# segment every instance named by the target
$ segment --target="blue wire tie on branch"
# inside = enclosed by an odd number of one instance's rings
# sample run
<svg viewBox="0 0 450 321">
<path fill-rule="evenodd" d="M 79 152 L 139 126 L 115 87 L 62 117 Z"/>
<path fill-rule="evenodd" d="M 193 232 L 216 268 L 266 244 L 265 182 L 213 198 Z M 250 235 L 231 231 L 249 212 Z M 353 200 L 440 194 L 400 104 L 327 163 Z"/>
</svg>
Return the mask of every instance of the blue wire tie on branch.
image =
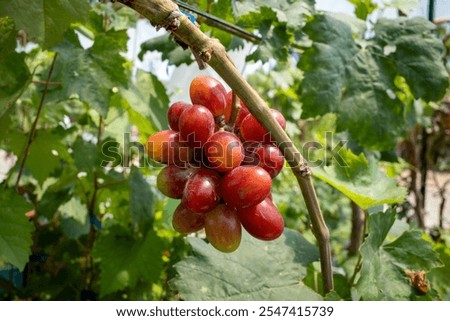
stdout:
<svg viewBox="0 0 450 321">
<path fill-rule="evenodd" d="M 196 23 L 196 19 L 194 15 L 188 12 L 183 10 L 184 9 L 179 9 L 181 13 L 182 13 L 186 16 L 188 17 L 191 22 L 191 23 L 195 24 Z"/>
</svg>

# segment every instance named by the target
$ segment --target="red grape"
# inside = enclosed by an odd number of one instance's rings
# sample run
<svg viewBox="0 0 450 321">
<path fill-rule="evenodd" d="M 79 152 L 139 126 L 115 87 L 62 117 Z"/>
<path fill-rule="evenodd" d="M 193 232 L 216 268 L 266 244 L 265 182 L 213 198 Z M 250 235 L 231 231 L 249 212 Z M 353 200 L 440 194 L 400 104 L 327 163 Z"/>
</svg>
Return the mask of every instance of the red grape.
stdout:
<svg viewBox="0 0 450 321">
<path fill-rule="evenodd" d="M 243 144 L 245 157 L 241 164 L 242 165 L 258 165 L 259 163 L 259 158 L 256 152 L 261 145 L 261 143 L 260 142 L 248 141 L 244 141 Z"/>
<path fill-rule="evenodd" d="M 268 172 L 272 178 L 276 177 L 279 173 L 283 167 L 284 163 L 284 157 L 280 150 L 276 146 L 266 144 L 261 146 L 256 150 L 256 154 L 260 160 L 258 165 Z"/>
<path fill-rule="evenodd" d="M 270 175 L 265 170 L 258 166 L 239 166 L 227 173 L 225 175 L 222 179 L 220 187 L 221 194 L 226 204 L 232 207 L 242 208 L 252 206 L 257 204 L 263 200 L 269 195 L 272 181 Z"/>
<path fill-rule="evenodd" d="M 205 75 L 201 75 L 194 78 L 190 85 L 190 97 L 193 104 L 202 105 L 206 107 L 211 111 L 214 116 L 218 116 L 223 115 L 226 103 L 226 89 L 220 82 L 213 78 L 209 76 Z"/>
<path fill-rule="evenodd" d="M 237 213 L 235 209 L 230 208 L 223 204 L 219 204 L 216 208 L 205 214 L 205 231 L 208 241 L 219 251 L 227 253 L 235 251 L 239 246 L 241 240 L 242 230 L 240 221 Z"/>
<path fill-rule="evenodd" d="M 184 189 L 182 197 L 182 204 L 187 208 L 195 212 L 204 213 L 211 210 L 219 203 L 220 199 L 219 187 L 220 179 L 220 174 L 213 170 L 205 168 L 201 168 L 189 178 Z"/>
<path fill-rule="evenodd" d="M 205 214 L 201 213 L 197 213 L 190 210 L 185 207 L 180 203 L 174 212 L 172 221 L 172 225 L 176 231 L 183 234 L 187 234 L 196 232 L 200 230 L 204 227 L 205 221 Z"/>
<path fill-rule="evenodd" d="M 247 106 L 238 98 L 237 99 L 240 106 L 240 109 L 236 118 L 235 125 L 236 128 L 240 128 L 239 127 L 245 117 L 250 113 L 248 110 Z M 226 100 L 226 105 L 224 113 L 225 119 L 227 123 L 230 121 L 232 110 L 232 91 L 231 91 L 227 93 Z"/>
<path fill-rule="evenodd" d="M 179 120 L 181 113 L 185 110 L 193 105 L 180 101 L 172 104 L 169 108 L 167 114 L 169 125 L 171 129 L 178 131 L 179 129 Z"/>
<path fill-rule="evenodd" d="M 256 238 L 267 241 L 276 239 L 281 235 L 284 229 L 284 222 L 283 218 L 278 210 L 270 199 L 268 198 L 256 205 L 246 208 L 240 209 L 238 213 L 243 227 L 244 227 L 249 234 Z"/>
<path fill-rule="evenodd" d="M 162 169 L 159 173 L 157 177 L 157 186 L 160 191 L 165 195 L 172 198 L 178 199 L 182 198 L 183 191 L 187 181 L 193 174 L 195 171 L 195 169 L 188 167 L 186 168 L 175 165 L 168 165 Z"/>
<path fill-rule="evenodd" d="M 179 133 L 173 130 L 164 130 L 151 135 L 148 139 L 146 144 L 147 152 L 150 158 L 156 161 L 161 163 L 172 164 L 181 164 L 189 162 L 192 158 L 193 154 L 193 150 L 185 143 L 180 141 Z"/>
<path fill-rule="evenodd" d="M 183 111 L 179 119 L 179 124 L 180 136 L 182 140 L 187 142 L 188 145 L 195 148 L 203 146 L 209 138 L 214 132 L 215 127 L 215 123 L 213 115 L 211 113 L 206 107 L 198 105 L 193 105 L 193 106 Z"/>
<path fill-rule="evenodd" d="M 253 115 L 249 114 L 243 120 L 239 127 L 240 133 L 244 139 L 244 140 L 249 141 L 272 142 L 272 139 L 269 133 L 263 127 Z M 271 109 L 271 114 L 277 121 L 284 130 L 286 126 L 286 122 L 284 118 L 280 112 L 275 109 Z"/>
<path fill-rule="evenodd" d="M 239 138 L 235 134 L 224 131 L 220 131 L 213 134 L 209 139 L 204 146 L 205 154 L 212 168 L 218 171 L 223 172 L 229 171 L 240 165 L 240 164 L 244 158 L 244 151 L 243 146 Z"/>
</svg>

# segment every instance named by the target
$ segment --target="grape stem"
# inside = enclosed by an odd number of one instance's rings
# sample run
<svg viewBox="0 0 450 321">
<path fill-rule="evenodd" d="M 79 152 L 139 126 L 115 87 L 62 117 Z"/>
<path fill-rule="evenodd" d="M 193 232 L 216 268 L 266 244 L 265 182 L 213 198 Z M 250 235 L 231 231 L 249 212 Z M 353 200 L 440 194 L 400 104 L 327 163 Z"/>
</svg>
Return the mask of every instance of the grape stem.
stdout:
<svg viewBox="0 0 450 321">
<path fill-rule="evenodd" d="M 317 240 L 319 248 L 324 293 L 329 293 L 333 288 L 332 257 L 329 236 L 329 232 L 322 214 L 312 179 L 312 172 L 301 154 L 288 136 L 271 114 L 270 109 L 264 101 L 239 73 L 232 62 L 222 44 L 217 40 L 207 36 L 184 15 L 178 15 L 176 24 L 168 17 L 173 17 L 175 12 L 179 10 L 175 2 L 168 0 L 116 0 L 119 2 L 130 7 L 148 19 L 153 26 L 166 28 L 178 39 L 187 45 L 194 51 L 209 65 L 214 69 L 231 88 L 236 95 L 245 103 L 251 113 L 262 125 L 265 129 L 269 131 L 288 162 L 298 182 L 310 216 L 313 232 Z"/>
<path fill-rule="evenodd" d="M 230 118 L 228 125 L 232 132 L 233 131 L 234 131 L 236 120 L 241 107 L 240 108 L 240 104 L 238 102 L 238 98 L 235 92 L 233 90 L 232 93 L 232 99 L 231 108 L 232 106 Z"/>
</svg>

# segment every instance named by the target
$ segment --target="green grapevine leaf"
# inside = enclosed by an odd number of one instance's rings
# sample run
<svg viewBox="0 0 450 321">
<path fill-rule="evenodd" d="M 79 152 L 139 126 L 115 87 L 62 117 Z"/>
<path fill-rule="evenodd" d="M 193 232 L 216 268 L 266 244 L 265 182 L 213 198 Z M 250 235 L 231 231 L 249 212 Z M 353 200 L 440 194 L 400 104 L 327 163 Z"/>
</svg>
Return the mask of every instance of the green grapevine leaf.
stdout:
<svg viewBox="0 0 450 321">
<path fill-rule="evenodd" d="M 332 165 L 314 168 L 313 173 L 316 177 L 326 182 L 347 196 L 359 206 L 364 209 L 383 204 L 392 204 L 404 202 L 407 193 L 406 189 L 397 186 L 395 178 L 390 178 L 384 173 L 380 171 L 378 163 L 374 160 L 368 161 L 362 153 L 357 156 L 347 149 L 341 149 L 336 157 L 340 157 L 341 163 L 334 160 Z"/>
<path fill-rule="evenodd" d="M 72 146 L 73 152 L 72 154 L 75 164 L 79 171 L 90 172 L 96 167 L 97 163 L 97 146 L 91 142 L 86 141 L 79 137 L 78 137 Z"/>
<path fill-rule="evenodd" d="M 0 17 L 0 75 L 0 118 L 11 105 L 20 95 L 31 79 L 31 75 L 24 59 L 26 55 L 15 52 L 16 44 L 16 32 L 13 21 L 7 17 Z"/>
<path fill-rule="evenodd" d="M 141 50 L 138 57 L 142 60 L 146 52 L 157 51 L 162 52 L 162 60 L 168 60 L 168 63 L 171 65 L 179 66 L 184 63 L 188 65 L 192 63 L 193 61 L 190 50 L 185 50 L 171 38 L 169 34 L 164 35 L 152 38 L 146 41 L 141 44 Z"/>
<path fill-rule="evenodd" d="M 62 204 L 59 208 L 59 210 L 64 217 L 68 217 L 72 218 L 78 222 L 82 224 L 86 223 L 88 215 L 86 204 L 84 204 L 80 201 L 78 197 L 73 197 L 66 203 Z"/>
<path fill-rule="evenodd" d="M 16 32 L 14 23 L 12 19 L 8 17 L 0 17 L 0 49 L 1 47 L 0 56 L 0 60 L 6 56 L 14 51 L 16 47 L 16 36 L 17 32 Z"/>
<path fill-rule="evenodd" d="M 36 178 L 42 184 L 56 169 L 61 167 L 63 158 L 64 160 L 70 157 L 67 151 L 67 147 L 61 143 L 62 138 L 60 135 L 47 131 L 38 131 L 30 147 L 28 156 L 25 167 L 29 169 L 35 179 Z"/>
<path fill-rule="evenodd" d="M 169 106 L 169 98 L 167 95 L 164 85 L 153 75 L 139 70 L 136 77 L 136 81 L 129 85 L 129 89 L 120 90 L 122 95 L 128 102 L 132 109 L 143 115 L 151 121 L 155 130 L 160 130 L 168 128 L 167 115 L 167 109 Z M 136 116 L 131 113 L 131 117 Z"/>
<path fill-rule="evenodd" d="M 405 78 L 415 98 L 421 98 L 427 101 L 436 101 L 443 97 L 449 84 L 449 79 L 448 72 L 443 63 L 439 63 L 444 57 L 445 51 L 441 40 L 433 36 L 433 32 L 436 28 L 434 24 L 421 17 L 415 17 L 411 19 L 400 19 L 394 20 L 380 19 L 375 26 L 376 41 L 382 46 L 391 48 L 394 52 L 387 56 L 394 60 L 398 70 L 398 74 Z"/>
<path fill-rule="evenodd" d="M 8 16 L 14 19 L 18 28 L 27 32 L 32 40 L 42 45 L 46 48 L 49 48 L 62 40 L 64 32 L 68 29 L 71 23 L 79 21 L 84 21 L 88 15 L 90 8 L 89 2 L 85 0 L 68 0 L 62 1 L 40 0 L 17 0 L 15 1 L 2 1 L 0 4 L 0 16 Z"/>
<path fill-rule="evenodd" d="M 421 238 L 422 232 L 418 230 L 407 230 L 393 241 L 389 243 L 386 242 L 389 232 L 395 221 L 396 214 L 394 210 L 386 213 L 377 213 L 370 215 L 368 225 L 368 235 L 361 248 L 362 264 L 360 273 L 360 277 L 355 287 L 364 300 L 408 300 L 414 293 L 412 288 L 406 275 L 406 271 L 427 271 L 440 265 L 437 253 L 432 250 L 432 244 Z"/>
<path fill-rule="evenodd" d="M 349 0 L 351 3 L 355 5 L 355 14 L 359 19 L 366 20 L 368 15 L 371 13 L 378 7 L 376 3 L 372 2 L 372 0 Z"/>
<path fill-rule="evenodd" d="M 218 251 L 204 241 L 198 238 L 188 238 L 193 250 L 193 254 L 175 265 L 178 275 L 171 283 L 183 300 L 322 300 L 319 295 L 300 282 L 306 275 L 306 268 L 308 264 L 318 259 L 317 249 L 307 241 L 296 231 L 285 229 L 284 233 L 279 239 L 269 242 L 260 241 L 255 239 L 244 232 L 240 247 L 233 253 L 225 254 Z"/>
<path fill-rule="evenodd" d="M 78 95 L 81 100 L 87 103 L 105 118 L 108 113 L 110 98 L 113 94 L 113 89 L 121 85 L 126 86 L 128 78 L 123 65 L 127 61 L 121 56 L 121 52 L 126 51 L 126 42 L 127 36 L 125 31 L 112 31 L 102 34 L 97 35 L 94 43 L 92 47 L 86 50 L 82 48 L 76 35 L 73 31 L 69 31 L 66 35 L 65 40 L 54 49 L 61 54 L 57 60 L 55 74 L 55 81 L 59 81 L 63 84 L 58 91 L 54 91 L 49 97 L 56 99 L 67 99 L 72 95 Z"/>
<path fill-rule="evenodd" d="M 134 288 L 140 279 L 150 283 L 155 282 L 159 279 L 162 268 L 162 245 L 161 240 L 157 237 L 153 231 L 148 231 L 144 237 L 139 237 L 135 235 L 129 230 L 117 225 L 111 228 L 96 241 L 93 252 L 94 257 L 100 259 L 101 274 L 100 279 L 100 297 L 129 287 Z"/>
<path fill-rule="evenodd" d="M 265 0 L 249 1 L 233 1 L 233 13 L 238 19 L 238 23 L 247 28 L 257 29 L 262 38 L 256 50 L 245 59 L 250 60 L 266 62 L 270 59 L 276 59 L 279 61 L 287 61 L 290 46 L 296 41 L 295 33 L 301 29 L 304 25 L 306 20 L 311 16 L 314 11 L 314 1 L 306 0 L 308 1 L 287 0 L 281 1 L 263 1 Z"/>
<path fill-rule="evenodd" d="M 379 30 L 373 39 L 355 41 L 353 32 L 348 24 L 329 15 L 319 14 L 303 29 L 313 42 L 300 59 L 299 66 L 304 72 L 304 79 L 300 88 L 300 93 L 303 104 L 303 118 L 313 117 L 331 112 L 337 113 L 339 131 L 348 130 L 351 136 L 363 146 L 372 149 L 385 150 L 395 146 L 398 136 L 402 135 L 407 124 L 405 116 L 404 105 L 397 95 L 398 89 L 395 83 L 396 76 L 404 76 L 416 97 L 428 100 L 439 99 L 443 94 L 448 83 L 448 76 L 440 58 L 442 53 L 442 44 L 438 44 L 438 40 L 431 36 L 430 26 L 421 19 L 402 20 L 396 23 L 389 20 L 383 20 L 375 26 L 375 31 Z"/>
<path fill-rule="evenodd" d="M 130 212 L 136 223 L 142 223 L 142 222 L 153 218 L 153 194 L 151 190 L 149 182 L 145 180 L 141 173 L 137 168 L 133 167 L 130 176 L 129 180 L 130 190 Z"/>
<path fill-rule="evenodd" d="M 0 79 L 0 116 L 3 115 L 12 103 L 17 100 L 22 92 L 27 86 L 32 78 L 28 68 L 25 63 L 24 60 L 25 55 L 13 52 L 2 59 L 0 59 L 0 73 L 2 76 Z"/>
<path fill-rule="evenodd" d="M 31 205 L 25 201 L 24 197 L 20 196 L 12 190 L 4 190 L 0 194 L 0 260 L 11 264 L 17 267 L 18 269 L 23 270 L 30 254 L 31 254 L 31 248 L 32 240 L 31 236 L 33 231 L 33 224 L 29 222 L 25 215 L 27 211 L 31 210 Z"/>
<path fill-rule="evenodd" d="M 70 172 L 70 174 L 64 174 L 58 177 L 58 179 L 52 184 L 48 186 L 40 197 L 37 207 L 37 212 L 41 215 L 48 218 L 52 218 L 54 214 L 58 209 L 61 205 L 67 202 L 73 197 L 73 193 L 77 182 L 77 177 L 75 172 Z"/>
<path fill-rule="evenodd" d="M 448 277 L 450 274 L 450 248 L 444 245 L 440 244 L 435 247 L 435 250 L 439 255 L 440 260 L 443 262 L 443 266 L 432 269 L 427 275 L 431 284 L 431 287 L 437 291 L 442 299 L 444 299 L 450 295 L 450 278 Z"/>
<path fill-rule="evenodd" d="M 77 196 L 71 198 L 68 202 L 64 204 L 59 207 L 62 217 L 61 224 L 61 228 L 64 235 L 71 239 L 78 239 L 82 235 L 88 234 L 90 228 L 90 224 L 88 218 L 88 213 L 87 206 L 80 201 Z"/>
<path fill-rule="evenodd" d="M 317 15 L 314 20 L 305 27 L 305 31 L 314 42 L 311 48 L 306 50 L 299 64 L 300 68 L 305 71 L 305 77 L 300 88 L 300 92 L 303 103 L 303 112 L 302 117 L 306 118 L 324 114 L 328 112 L 336 112 L 338 116 L 338 130 L 348 129 L 352 137 L 365 147 L 381 149 L 390 148 L 396 141 L 396 137 L 402 133 L 403 127 L 403 106 L 395 95 L 396 89 L 394 83 L 395 69 L 391 62 L 384 58 L 373 54 L 366 48 L 359 49 L 354 40 L 352 30 L 346 23 L 327 15 Z"/>
<path fill-rule="evenodd" d="M 259 13 L 265 9 L 269 9 L 274 13 L 276 18 L 279 22 L 284 23 L 291 29 L 296 29 L 303 26 L 304 22 L 314 11 L 314 0 L 285 0 L 281 1 L 273 0 L 249 0 L 239 1 L 233 0 L 233 7 L 234 15 L 244 20 L 254 19 L 253 24 L 257 25 L 259 17 L 251 13 Z M 250 15 L 247 18 L 246 15 Z"/>
<path fill-rule="evenodd" d="M 247 56 L 246 60 L 251 61 L 256 61 L 260 60 L 265 63 L 271 59 L 276 59 L 282 61 L 286 61 L 288 57 L 288 49 L 291 42 L 291 37 L 286 31 L 286 26 L 279 26 L 272 28 L 270 21 L 266 21 L 267 25 L 263 26 L 260 31 L 262 32 L 263 39 L 256 49 L 251 55 Z"/>
</svg>

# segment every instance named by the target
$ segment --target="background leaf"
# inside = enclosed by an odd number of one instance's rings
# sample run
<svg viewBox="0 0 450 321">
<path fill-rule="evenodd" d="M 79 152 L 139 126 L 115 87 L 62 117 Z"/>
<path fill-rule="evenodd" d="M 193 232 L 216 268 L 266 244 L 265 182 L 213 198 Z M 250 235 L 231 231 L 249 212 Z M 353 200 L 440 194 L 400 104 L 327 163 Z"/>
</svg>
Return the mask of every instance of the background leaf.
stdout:
<svg viewBox="0 0 450 321">
<path fill-rule="evenodd" d="M 29 256 L 31 252 L 33 224 L 29 222 L 25 215 L 32 207 L 23 197 L 18 195 L 14 190 L 7 189 L 3 189 L 0 195 L 0 260 L 9 263 L 13 265 L 22 271 L 28 261 Z"/>
<path fill-rule="evenodd" d="M 407 124 L 404 104 L 397 96 L 396 77 L 402 76 L 406 78 L 416 97 L 428 100 L 441 99 L 448 84 L 448 76 L 441 58 L 443 47 L 439 40 L 430 35 L 430 24 L 421 18 L 394 20 L 381 19 L 375 26 L 375 36 L 370 40 L 356 39 L 349 25 L 342 20 L 326 14 L 319 14 L 303 29 L 314 43 L 303 54 L 298 65 L 305 73 L 299 92 L 303 103 L 302 119 L 333 112 L 337 114 L 337 131 L 348 130 L 352 138 L 364 147 L 371 149 L 386 150 L 394 147 L 398 137 L 402 135 Z M 388 49 L 396 48 L 393 54 Z M 422 37 L 426 37 L 427 41 L 422 41 Z"/>
<path fill-rule="evenodd" d="M 379 169 L 379 164 L 372 158 L 369 162 L 362 152 L 359 156 L 354 154 L 348 149 L 341 149 L 338 154 L 343 163 L 334 160 L 332 165 L 314 168 L 313 175 L 324 181 L 343 193 L 359 206 L 364 209 L 384 204 L 390 204 L 401 203 L 405 200 L 407 192 L 405 188 L 399 187 L 395 179 L 389 177 Z"/>
<path fill-rule="evenodd" d="M 81 46 L 77 36 L 73 31 L 69 31 L 66 35 L 64 42 L 58 45 L 55 50 L 61 54 L 56 61 L 55 70 L 55 81 L 60 81 L 63 85 L 48 96 L 52 99 L 63 100 L 67 99 L 73 95 L 77 95 L 83 101 L 87 103 L 99 113 L 102 117 L 106 118 L 109 107 L 110 98 L 113 94 L 113 87 L 127 86 L 127 75 L 123 66 L 126 61 L 122 56 L 121 53 L 126 50 L 126 42 L 127 36 L 125 31 L 112 31 L 102 34 L 96 36 L 93 46 L 86 50 Z"/>
<path fill-rule="evenodd" d="M 141 46 L 141 50 L 138 57 L 142 60 L 146 52 L 157 51 L 162 52 L 162 60 L 168 60 L 168 63 L 171 65 L 179 66 L 184 63 L 188 65 L 193 62 L 191 55 L 191 51 L 188 49 L 185 50 L 171 38 L 169 34 L 164 35 L 152 38 L 144 42 Z"/>
<path fill-rule="evenodd" d="M 362 265 L 360 272 L 360 277 L 356 285 L 358 292 L 364 300 L 410 300 L 414 294 L 413 289 L 410 284 L 405 272 L 408 270 L 415 271 L 428 271 L 432 268 L 440 266 L 437 253 L 432 250 L 432 245 L 421 238 L 422 231 L 416 230 L 407 230 L 392 242 L 388 243 L 385 241 L 391 228 L 394 224 L 396 215 L 395 211 L 390 211 L 385 213 L 379 212 L 369 216 L 368 227 L 368 235 L 365 241 L 361 247 Z"/>
<path fill-rule="evenodd" d="M 167 115 L 167 110 L 169 106 L 169 100 L 164 85 L 152 74 L 139 70 L 136 76 L 136 80 L 129 85 L 129 89 L 121 90 L 121 94 L 128 102 L 132 109 L 140 113 L 151 121 L 154 126 L 154 130 L 156 131 L 168 128 Z M 130 117 L 134 117 L 132 113 Z"/>
<path fill-rule="evenodd" d="M 148 231 L 145 236 L 141 237 L 133 235 L 130 231 L 117 225 L 117 226 L 110 228 L 108 232 L 100 237 L 96 242 L 93 254 L 97 258 L 101 260 L 100 265 L 101 269 L 100 292 L 100 296 L 104 296 L 111 293 L 130 287 L 135 287 L 140 279 L 150 282 L 156 282 L 159 278 L 162 268 L 162 244 L 153 231 Z"/>
<path fill-rule="evenodd" d="M 278 240 L 267 242 L 254 239 L 244 232 L 242 241 L 240 246 L 235 252 L 228 254 L 221 253 L 199 238 L 189 238 L 193 251 L 193 255 L 175 265 L 179 275 L 172 282 L 173 286 L 179 293 L 181 299 L 188 300 L 321 300 L 320 296 L 309 288 L 302 284 L 302 280 L 306 273 L 306 265 L 318 259 L 318 253 L 316 248 L 308 242 L 296 231 L 285 229 L 284 233 Z"/>
<path fill-rule="evenodd" d="M 65 31 L 69 28 L 70 24 L 74 22 L 83 21 L 87 18 L 90 6 L 87 0 L 66 0 L 62 1 L 44 0 L 17 0 L 15 1 L 2 1 L 0 4 L 0 16 L 8 16 L 14 19 L 18 29 L 26 31 L 32 40 L 40 44 L 45 48 L 49 48 L 61 40 Z"/>
</svg>

